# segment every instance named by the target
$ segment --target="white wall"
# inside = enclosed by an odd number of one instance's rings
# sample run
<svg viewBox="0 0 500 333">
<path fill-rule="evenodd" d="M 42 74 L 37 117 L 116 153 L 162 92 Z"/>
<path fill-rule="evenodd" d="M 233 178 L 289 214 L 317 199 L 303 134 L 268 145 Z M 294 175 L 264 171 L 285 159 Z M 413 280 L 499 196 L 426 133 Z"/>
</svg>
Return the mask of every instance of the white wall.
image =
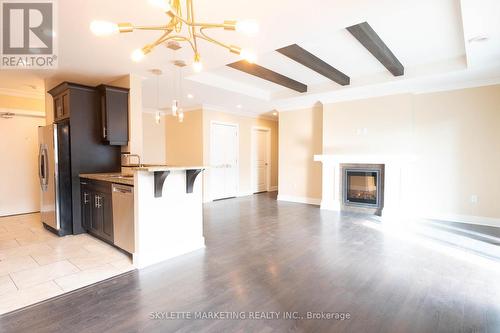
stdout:
<svg viewBox="0 0 500 333">
<path fill-rule="evenodd" d="M 143 126 L 143 155 L 141 159 L 144 164 L 159 164 L 161 165 L 166 164 L 166 134 L 165 117 L 161 116 L 159 125 L 156 122 L 155 113 L 143 112 L 142 122 Z"/>
</svg>

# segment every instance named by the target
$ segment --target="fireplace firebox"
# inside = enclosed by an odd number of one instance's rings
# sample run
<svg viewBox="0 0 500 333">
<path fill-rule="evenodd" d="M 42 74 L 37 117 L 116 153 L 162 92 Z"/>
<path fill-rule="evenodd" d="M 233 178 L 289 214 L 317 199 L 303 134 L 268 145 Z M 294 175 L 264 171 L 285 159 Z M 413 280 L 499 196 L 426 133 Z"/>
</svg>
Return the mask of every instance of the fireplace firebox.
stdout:
<svg viewBox="0 0 500 333">
<path fill-rule="evenodd" d="M 350 170 L 346 170 L 346 202 L 351 203 L 367 205 L 377 205 L 378 194 L 377 191 L 377 186 L 379 175 L 378 171 L 366 171 Z"/>
<path fill-rule="evenodd" d="M 341 166 L 342 170 L 343 194 L 343 204 L 345 208 L 365 209 L 373 211 L 375 214 L 379 215 L 383 207 L 383 195 L 384 165 L 350 164 L 345 164 Z"/>
</svg>

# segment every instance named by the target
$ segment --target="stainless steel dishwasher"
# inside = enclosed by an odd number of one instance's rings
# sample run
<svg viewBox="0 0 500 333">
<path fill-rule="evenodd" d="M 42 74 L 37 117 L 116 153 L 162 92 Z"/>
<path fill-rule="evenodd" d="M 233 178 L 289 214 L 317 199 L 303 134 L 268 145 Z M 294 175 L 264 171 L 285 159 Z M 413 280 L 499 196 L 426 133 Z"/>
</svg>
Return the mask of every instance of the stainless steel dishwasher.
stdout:
<svg viewBox="0 0 500 333">
<path fill-rule="evenodd" d="M 113 184 L 112 189 L 113 224 L 114 240 L 114 244 L 118 247 L 130 253 L 135 253 L 135 241 L 134 218 L 134 190 L 133 186 L 130 186 L 118 184 Z"/>
</svg>

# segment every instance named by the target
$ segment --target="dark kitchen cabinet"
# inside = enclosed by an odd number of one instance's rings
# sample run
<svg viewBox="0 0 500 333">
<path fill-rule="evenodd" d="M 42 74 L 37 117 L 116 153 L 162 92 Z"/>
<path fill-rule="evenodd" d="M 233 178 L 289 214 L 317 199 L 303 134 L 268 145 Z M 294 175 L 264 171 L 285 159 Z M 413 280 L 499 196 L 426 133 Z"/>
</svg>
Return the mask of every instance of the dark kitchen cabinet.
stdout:
<svg viewBox="0 0 500 333">
<path fill-rule="evenodd" d="M 82 210 L 81 212 L 82 224 L 85 230 L 89 230 L 92 226 L 91 224 L 93 199 L 92 200 L 92 195 L 90 187 L 86 181 L 80 181 L 81 195 L 81 200 Z"/>
<path fill-rule="evenodd" d="M 55 122 L 59 122 L 69 118 L 70 114 L 70 104 L 69 100 L 70 96 L 68 91 L 66 91 L 54 97 L 54 120 Z"/>
<path fill-rule="evenodd" d="M 54 118 L 58 130 L 57 148 L 59 160 L 58 171 L 61 230 L 60 235 L 73 234 L 79 234 L 85 232 L 89 227 L 83 219 L 81 206 L 84 199 L 81 192 L 80 174 L 87 173 L 97 173 L 120 172 L 121 164 L 121 147 L 105 144 L 101 138 L 102 129 L 101 124 L 100 101 L 100 95 L 97 88 L 70 82 L 64 82 L 48 91 L 53 98 Z M 94 198 L 90 198 L 91 203 Z"/>
<path fill-rule="evenodd" d="M 113 235 L 112 195 L 111 192 L 111 183 L 92 180 L 82 179 L 81 182 L 82 203 L 81 210 L 83 224 L 88 232 L 93 235 L 112 244 L 114 240 Z"/>
<path fill-rule="evenodd" d="M 127 145 L 128 143 L 128 109 L 129 89 L 122 88 L 105 85 L 101 85 L 97 87 L 98 93 L 99 91 L 100 104 L 101 128 L 102 126 L 101 136 L 102 140 L 105 144 L 118 146 Z"/>
</svg>

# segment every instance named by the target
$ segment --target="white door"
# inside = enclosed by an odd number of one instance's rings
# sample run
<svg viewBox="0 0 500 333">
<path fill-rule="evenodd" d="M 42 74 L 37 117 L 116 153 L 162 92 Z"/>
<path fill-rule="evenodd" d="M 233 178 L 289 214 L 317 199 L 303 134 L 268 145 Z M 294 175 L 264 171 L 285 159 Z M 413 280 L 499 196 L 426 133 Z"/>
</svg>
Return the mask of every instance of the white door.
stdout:
<svg viewBox="0 0 500 333">
<path fill-rule="evenodd" d="M 253 192 L 256 193 L 261 192 L 268 191 L 269 173 L 269 130 L 265 129 L 253 129 L 253 136 L 252 163 L 253 171 L 252 169 L 253 181 Z"/>
<path fill-rule="evenodd" d="M 30 213 L 40 211 L 40 182 L 38 177 L 39 171 L 37 157 L 39 152 L 38 137 L 38 126 L 43 126 L 45 123 L 45 117 L 39 118 L 17 115 L 10 119 L 0 118 L 0 152 L 1 156 L 0 177 L 0 216 Z"/>
<path fill-rule="evenodd" d="M 211 167 L 209 172 L 210 176 L 210 190 L 212 199 L 215 200 L 233 197 L 237 196 L 239 171 L 238 166 L 238 126 L 233 124 L 212 123 L 211 128 Z"/>
</svg>

